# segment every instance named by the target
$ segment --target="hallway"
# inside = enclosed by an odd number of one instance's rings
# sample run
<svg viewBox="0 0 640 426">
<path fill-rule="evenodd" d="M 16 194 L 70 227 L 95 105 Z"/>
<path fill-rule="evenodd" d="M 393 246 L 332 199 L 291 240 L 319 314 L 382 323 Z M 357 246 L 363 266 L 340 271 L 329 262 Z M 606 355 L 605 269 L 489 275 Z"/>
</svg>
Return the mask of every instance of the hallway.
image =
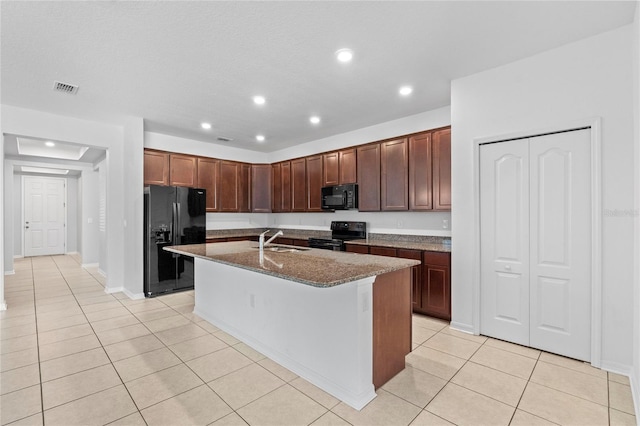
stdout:
<svg viewBox="0 0 640 426">
<path fill-rule="evenodd" d="M 105 294 L 103 277 L 94 269 L 83 269 L 74 256 L 49 256 L 15 260 L 16 275 L 5 276 L 5 293 L 9 309 L 0 313 L 0 354 L 1 424 L 42 425 L 106 424 L 131 425 L 244 424 L 307 425 L 510 424 L 514 425 L 545 424 L 636 425 L 628 379 L 569 359 L 480 336 L 473 336 L 451 330 L 446 322 L 422 316 L 413 316 L 413 352 L 407 356 L 407 368 L 379 390 L 378 397 L 359 413 L 219 329 L 193 315 L 193 292 L 178 293 L 153 299 L 129 300 L 123 293 Z"/>
</svg>

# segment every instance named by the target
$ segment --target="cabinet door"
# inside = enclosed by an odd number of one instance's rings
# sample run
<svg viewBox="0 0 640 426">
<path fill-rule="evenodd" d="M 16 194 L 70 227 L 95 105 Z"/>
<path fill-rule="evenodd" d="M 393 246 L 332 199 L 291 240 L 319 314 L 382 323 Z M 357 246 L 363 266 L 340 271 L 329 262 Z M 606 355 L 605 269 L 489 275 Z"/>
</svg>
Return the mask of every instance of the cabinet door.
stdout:
<svg viewBox="0 0 640 426">
<path fill-rule="evenodd" d="M 291 160 L 291 190 L 292 204 L 291 211 L 296 212 L 304 212 L 306 209 L 307 200 L 306 189 L 306 162 L 304 158 Z"/>
<path fill-rule="evenodd" d="M 369 249 L 369 254 L 383 256 L 392 257 L 396 257 L 397 253 L 395 248 L 386 247 L 374 246 L 370 246 Z"/>
<path fill-rule="evenodd" d="M 356 183 L 357 181 L 357 160 L 356 148 L 351 149 L 343 150 L 339 152 L 339 184 Z"/>
<path fill-rule="evenodd" d="M 227 161 L 221 161 L 220 166 L 220 212 L 238 212 L 239 210 L 238 185 L 239 169 L 239 163 Z"/>
<path fill-rule="evenodd" d="M 328 186 L 337 185 L 340 183 L 339 160 L 339 152 L 334 152 L 332 153 L 328 153 L 323 155 L 323 186 Z"/>
<path fill-rule="evenodd" d="M 365 245 L 350 244 L 346 244 L 346 250 L 344 251 L 350 252 L 364 254 L 368 254 L 369 252 L 369 246 Z"/>
<path fill-rule="evenodd" d="M 307 197 L 306 211 L 322 211 L 321 206 L 321 189 L 323 182 L 322 172 L 323 168 L 323 156 L 317 155 L 318 156 L 306 157 L 306 175 Z"/>
<path fill-rule="evenodd" d="M 239 208 L 238 211 L 241 212 L 251 212 L 251 165 L 244 163 L 240 163 L 239 168 L 238 191 Z"/>
<path fill-rule="evenodd" d="M 272 170 L 272 198 L 271 196 L 272 204 L 272 212 L 282 212 L 282 170 L 281 163 L 271 164 Z"/>
<path fill-rule="evenodd" d="M 170 162 L 168 153 L 145 150 L 144 153 L 144 185 L 169 185 L 169 180 Z"/>
<path fill-rule="evenodd" d="M 170 154 L 170 185 L 190 187 L 195 187 L 197 182 L 197 161 L 196 157 L 178 154 Z"/>
<path fill-rule="evenodd" d="M 451 320 L 450 291 L 450 255 L 447 253 L 424 252 L 423 265 L 423 281 L 421 299 L 421 310 L 428 315 L 440 318 L 447 320 Z"/>
<path fill-rule="evenodd" d="M 271 187 L 272 167 L 268 164 L 253 164 L 251 172 L 251 211 L 264 213 L 271 212 Z"/>
<path fill-rule="evenodd" d="M 291 161 L 286 161 L 281 163 L 281 201 L 282 199 L 281 210 L 283 212 L 291 212 Z"/>
<path fill-rule="evenodd" d="M 399 139 L 381 143 L 381 210 L 390 211 L 395 211 L 408 210 L 408 152 L 406 139 Z"/>
<path fill-rule="evenodd" d="M 197 187 L 202 188 L 206 190 L 206 211 L 211 212 L 219 211 L 218 195 L 219 173 L 219 169 L 220 161 L 216 159 L 206 158 L 197 158 L 197 168 L 198 174 Z"/>
<path fill-rule="evenodd" d="M 432 135 L 433 175 L 433 210 L 451 210 L 451 128 L 434 131 Z"/>
<path fill-rule="evenodd" d="M 380 211 L 380 144 L 371 144 L 362 146 L 357 148 L 357 167 L 359 199 L 359 211 Z"/>
<path fill-rule="evenodd" d="M 412 287 L 412 310 L 419 311 L 421 307 L 422 297 L 421 298 L 422 290 L 422 264 L 411 267 Z M 418 260 L 422 262 L 422 251 L 409 249 L 397 249 L 397 257 Z"/>
<path fill-rule="evenodd" d="M 433 209 L 432 196 L 432 154 L 431 133 L 427 132 L 409 137 L 409 209 L 415 211 L 424 211 Z"/>
</svg>

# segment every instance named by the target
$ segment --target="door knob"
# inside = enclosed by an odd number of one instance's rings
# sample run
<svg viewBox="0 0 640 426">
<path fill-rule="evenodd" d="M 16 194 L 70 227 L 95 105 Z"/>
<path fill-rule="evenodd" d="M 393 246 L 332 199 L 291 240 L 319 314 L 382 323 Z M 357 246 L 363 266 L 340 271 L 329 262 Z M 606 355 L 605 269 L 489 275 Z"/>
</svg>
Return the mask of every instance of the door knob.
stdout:
<svg viewBox="0 0 640 426">
<path fill-rule="evenodd" d="M 511 266 L 510 265 L 506 265 L 505 268 L 505 270 L 511 270 Z"/>
<path fill-rule="evenodd" d="M 28 227 L 30 226 L 25 226 L 26 229 L 30 228 Z"/>
</svg>

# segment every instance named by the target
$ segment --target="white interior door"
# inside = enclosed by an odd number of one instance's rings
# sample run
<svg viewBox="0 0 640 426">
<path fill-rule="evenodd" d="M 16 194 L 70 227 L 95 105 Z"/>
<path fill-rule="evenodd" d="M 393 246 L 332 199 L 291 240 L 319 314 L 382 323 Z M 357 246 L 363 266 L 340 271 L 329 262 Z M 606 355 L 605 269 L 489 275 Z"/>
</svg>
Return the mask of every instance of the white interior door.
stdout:
<svg viewBox="0 0 640 426">
<path fill-rule="evenodd" d="M 481 333 L 524 345 L 529 345 L 529 240 L 529 172 L 528 145 L 522 141 L 511 141 L 482 146 L 480 153 L 481 171 L 480 189 L 481 193 Z"/>
<path fill-rule="evenodd" d="M 24 219 L 24 226 L 25 256 L 32 256 L 61 254 L 65 253 L 65 206 L 66 200 L 65 179 L 55 178 L 25 176 L 23 181 Z"/>
<path fill-rule="evenodd" d="M 541 136 L 532 139 L 530 144 L 531 232 L 531 329 L 530 346 L 578 359 L 589 361 L 591 350 L 591 211 L 590 129 Z"/>
<path fill-rule="evenodd" d="M 483 334 L 583 360 L 590 361 L 591 309 L 591 224 L 590 128 L 506 142 L 483 145 L 480 150 L 481 302 L 480 330 Z"/>
</svg>

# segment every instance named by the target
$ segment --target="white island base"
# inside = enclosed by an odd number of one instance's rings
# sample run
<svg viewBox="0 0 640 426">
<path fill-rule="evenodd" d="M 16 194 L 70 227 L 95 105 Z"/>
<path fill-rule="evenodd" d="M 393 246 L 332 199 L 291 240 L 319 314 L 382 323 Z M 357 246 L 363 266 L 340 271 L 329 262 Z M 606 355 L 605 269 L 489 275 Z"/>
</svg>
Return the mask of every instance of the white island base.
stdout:
<svg viewBox="0 0 640 426">
<path fill-rule="evenodd" d="M 393 276 L 393 294 L 401 294 L 400 310 L 404 312 L 404 306 L 408 305 L 408 343 L 404 337 L 401 346 L 408 346 L 401 358 L 399 367 L 397 355 L 394 375 L 404 367 L 404 355 L 410 351 L 410 281 L 408 268 L 376 277 L 370 277 L 330 287 L 317 287 L 195 257 L 195 306 L 194 313 L 255 349 L 291 371 L 356 409 L 360 410 L 376 396 L 374 385 L 374 352 L 373 289 L 375 280 L 387 276 Z M 397 341 L 395 330 L 376 331 L 377 347 L 385 347 L 384 334 Z M 392 309 L 383 316 L 396 316 L 397 310 Z"/>
</svg>

